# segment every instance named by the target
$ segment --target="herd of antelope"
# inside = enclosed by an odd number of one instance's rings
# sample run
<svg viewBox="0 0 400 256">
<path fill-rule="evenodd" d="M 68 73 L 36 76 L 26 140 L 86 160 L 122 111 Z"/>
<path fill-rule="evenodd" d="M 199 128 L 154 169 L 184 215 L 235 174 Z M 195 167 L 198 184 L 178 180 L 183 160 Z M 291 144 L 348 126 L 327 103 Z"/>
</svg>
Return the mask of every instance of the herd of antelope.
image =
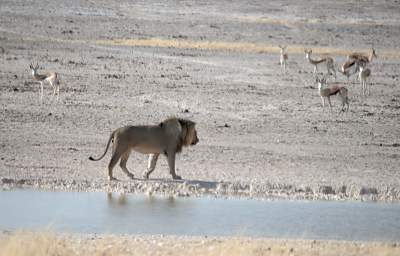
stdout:
<svg viewBox="0 0 400 256">
<path fill-rule="evenodd" d="M 328 56 L 317 59 L 311 58 L 312 50 L 310 49 L 304 49 L 305 57 L 310 64 L 314 66 L 314 70 L 315 80 L 318 86 L 318 91 L 321 98 L 323 107 L 325 106 L 325 100 L 328 100 L 331 112 L 332 110 L 332 106 L 330 97 L 337 94 L 340 96 L 342 104 L 341 112 L 348 111 L 349 109 L 348 88 L 344 85 L 333 84 L 329 85 L 327 83 L 327 79 L 331 74 L 336 80 L 336 71 L 333 57 Z M 371 94 L 371 86 L 368 82 L 371 75 L 371 69 L 368 67 L 372 60 L 377 57 L 375 50 L 372 48 L 369 55 L 355 52 L 348 55 L 346 60 L 339 69 L 339 72 L 346 76 L 348 81 L 351 75 L 358 74 L 360 85 L 360 92 L 361 98 Z M 286 46 L 279 45 L 280 51 L 280 64 L 285 73 L 286 71 L 288 58 L 288 54 L 285 52 Z M 318 67 L 323 65 L 326 65 L 327 73 L 321 78 L 317 77 Z"/>
<path fill-rule="evenodd" d="M 331 112 L 332 110 L 332 106 L 330 97 L 337 94 L 340 96 L 342 104 L 342 112 L 350 110 L 349 109 L 348 89 L 343 85 L 334 84 L 328 85 L 327 82 L 327 76 L 333 75 L 336 80 L 336 71 L 333 58 L 328 56 L 317 59 L 311 57 L 312 53 L 312 49 L 306 49 L 304 52 L 306 58 L 310 64 L 314 66 L 314 75 L 316 76 L 315 80 L 318 86 L 318 91 L 321 98 L 323 107 L 325 106 L 325 100 L 328 100 Z M 371 71 L 368 67 L 374 57 L 377 57 L 375 50 L 372 48 L 369 55 L 355 52 L 348 55 L 346 60 L 339 69 L 339 72 L 346 76 L 348 80 L 351 75 L 358 74 L 358 78 L 360 82 L 361 94 L 362 97 L 370 94 L 371 90 L 368 81 L 371 75 Z M 38 71 L 39 65 L 30 64 L 33 79 L 40 83 L 40 89 L 39 93 L 40 103 L 43 99 L 43 86 L 44 82 L 48 82 L 53 88 L 53 96 L 57 96 L 57 101 L 59 98 L 60 84 L 58 75 L 54 72 L 43 74 L 39 74 Z M 286 52 L 286 46 L 279 45 L 280 51 L 280 64 L 285 73 L 287 67 L 288 55 Z M 327 73 L 321 78 L 317 77 L 318 67 L 318 66 L 326 65 Z"/>
</svg>

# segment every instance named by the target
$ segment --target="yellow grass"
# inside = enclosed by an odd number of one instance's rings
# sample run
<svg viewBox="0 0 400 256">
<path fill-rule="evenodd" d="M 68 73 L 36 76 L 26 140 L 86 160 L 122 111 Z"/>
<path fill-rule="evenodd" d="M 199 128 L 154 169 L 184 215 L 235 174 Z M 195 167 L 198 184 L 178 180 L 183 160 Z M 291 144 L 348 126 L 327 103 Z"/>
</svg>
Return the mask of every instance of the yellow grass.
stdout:
<svg viewBox="0 0 400 256">
<path fill-rule="evenodd" d="M 142 237 L 109 235 L 98 237 L 71 235 L 58 235 L 51 232 L 41 232 L 37 233 L 27 232 L 18 232 L 14 234 L 0 236 L 0 256 L 45 256 L 96 255 L 100 256 L 113 255 L 189 255 L 220 256 L 253 255 L 269 255 L 273 256 L 294 255 L 305 255 L 309 256 L 318 255 L 383 255 L 388 256 L 400 255 L 400 248 L 390 244 L 378 243 L 345 242 L 333 241 L 287 240 L 232 238 L 221 239 L 205 238 L 154 237 L 148 236 Z"/>
<path fill-rule="evenodd" d="M 266 44 L 259 44 L 244 42 L 205 41 L 179 40 L 171 39 L 149 38 L 151 39 L 121 39 L 99 40 L 94 41 L 96 44 L 107 45 L 139 46 L 150 47 L 172 48 L 191 49 L 212 50 L 245 52 L 266 53 L 279 53 L 280 48 L 276 45 Z M 312 48 L 314 54 L 328 54 L 332 55 L 345 56 L 355 51 L 369 53 L 370 49 L 356 48 L 349 49 L 330 47 L 310 47 L 302 45 L 288 45 L 286 52 L 293 54 L 304 54 L 304 48 Z M 377 50 L 378 54 L 380 58 L 400 58 L 400 51 L 395 49 L 386 49 L 384 50 Z"/>
<path fill-rule="evenodd" d="M 279 49 L 278 45 L 243 42 L 210 41 L 179 40 L 173 39 L 152 38 L 146 39 L 106 39 L 102 40 L 70 39 L 36 37 L 32 38 L 24 38 L 25 41 L 44 42 L 74 43 L 117 46 L 148 47 L 171 48 L 190 49 L 221 51 L 250 52 L 251 53 L 269 53 L 278 54 L 280 49 Z M 329 47 L 322 47 L 302 45 L 287 45 L 287 52 L 290 54 L 304 54 L 304 49 L 312 49 L 314 54 L 327 54 L 335 56 L 346 56 L 350 53 L 355 52 L 363 52 L 368 54 L 371 48 L 351 48 Z M 400 59 L 400 49 L 377 49 L 377 54 L 380 59 Z"/>
</svg>

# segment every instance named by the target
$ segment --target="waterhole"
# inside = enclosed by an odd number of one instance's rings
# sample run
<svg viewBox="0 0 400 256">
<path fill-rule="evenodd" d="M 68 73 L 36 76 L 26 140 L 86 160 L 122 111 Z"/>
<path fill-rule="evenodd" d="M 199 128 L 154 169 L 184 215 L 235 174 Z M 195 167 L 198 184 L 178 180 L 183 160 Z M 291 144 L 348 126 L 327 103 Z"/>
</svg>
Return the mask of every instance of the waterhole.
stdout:
<svg viewBox="0 0 400 256">
<path fill-rule="evenodd" d="M 40 230 L 47 228 L 61 232 L 123 234 L 154 234 L 177 235 L 214 236 L 241 236 L 277 238 L 325 239 L 346 240 L 379 241 L 400 241 L 400 204 L 394 204 L 359 202 L 315 201 L 265 201 L 245 199 L 225 199 L 205 197 L 201 198 L 181 198 L 97 192 L 55 192 L 31 190 L 0 191 L 0 230 L 15 230 L 19 229 Z"/>
</svg>

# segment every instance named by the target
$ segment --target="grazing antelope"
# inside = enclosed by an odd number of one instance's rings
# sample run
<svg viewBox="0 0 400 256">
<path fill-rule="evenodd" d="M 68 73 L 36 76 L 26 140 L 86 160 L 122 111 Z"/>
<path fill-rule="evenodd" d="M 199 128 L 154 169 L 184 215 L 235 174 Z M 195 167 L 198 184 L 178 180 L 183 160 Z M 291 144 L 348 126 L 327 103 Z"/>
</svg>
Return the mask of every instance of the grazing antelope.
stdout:
<svg viewBox="0 0 400 256">
<path fill-rule="evenodd" d="M 359 70 L 359 63 L 354 59 L 349 59 L 344 62 L 339 70 L 340 73 L 344 74 L 347 78 L 348 81 L 349 79 L 349 77 L 354 74 Z"/>
<path fill-rule="evenodd" d="M 319 94 L 321 98 L 323 107 L 325 107 L 325 98 L 327 98 L 330 108 L 331 113 L 332 111 L 332 106 L 331 102 L 330 97 L 334 95 L 339 94 L 340 98 L 341 98 L 342 106 L 341 112 L 348 111 L 349 109 L 348 91 L 346 87 L 338 85 L 331 85 L 327 87 L 326 86 L 326 78 L 324 77 L 320 79 L 317 76 L 316 80 L 318 87 Z M 347 109 L 345 111 L 345 105 L 347 105 Z"/>
<path fill-rule="evenodd" d="M 285 50 L 287 46 L 283 46 L 279 45 L 280 51 L 280 64 L 282 68 L 283 66 L 284 71 L 286 71 L 286 67 L 288 58 L 288 54 L 284 52 L 286 51 Z"/>
<path fill-rule="evenodd" d="M 374 48 L 371 48 L 370 54 L 368 56 L 362 53 L 352 53 L 348 55 L 348 58 L 349 60 L 352 59 L 356 60 L 360 65 L 360 66 L 363 65 L 364 67 L 368 64 L 371 63 L 374 57 L 377 58 L 377 56 Z"/>
<path fill-rule="evenodd" d="M 371 70 L 362 66 L 360 66 L 359 73 L 359 77 L 361 88 L 361 95 L 364 96 L 367 94 L 370 95 L 370 85 L 368 85 L 367 81 L 369 78 L 371 74 Z"/>
<path fill-rule="evenodd" d="M 32 72 L 32 76 L 34 80 L 39 81 L 41 86 L 40 93 L 40 100 L 42 103 L 43 97 L 43 84 L 46 80 L 53 88 L 53 96 L 57 94 L 57 101 L 59 98 L 59 90 L 60 85 L 57 73 L 53 72 L 44 74 L 38 74 L 37 69 L 38 71 L 39 66 L 37 63 L 34 67 L 33 64 L 30 64 L 30 68 Z"/>
<path fill-rule="evenodd" d="M 370 53 L 369 56 L 364 55 L 366 54 L 360 53 L 352 53 L 347 56 L 347 60 L 343 63 L 341 68 L 339 71 L 345 75 L 346 75 L 348 80 L 351 75 L 352 75 L 358 72 L 360 72 L 360 67 L 364 67 L 364 68 L 369 64 L 371 63 L 374 57 L 377 58 L 377 56 L 374 48 L 372 48 Z"/>
<path fill-rule="evenodd" d="M 315 75 L 318 70 L 318 67 L 317 67 L 319 64 L 326 63 L 327 71 L 329 75 L 333 74 L 336 79 L 336 71 L 334 67 L 334 62 L 332 58 L 331 57 L 327 57 L 319 59 L 320 60 L 312 59 L 311 57 L 312 51 L 311 49 L 309 50 L 305 50 L 305 56 L 307 60 L 308 60 L 310 64 L 314 65 L 314 73 Z M 330 72 L 333 71 L 333 73 Z"/>
</svg>

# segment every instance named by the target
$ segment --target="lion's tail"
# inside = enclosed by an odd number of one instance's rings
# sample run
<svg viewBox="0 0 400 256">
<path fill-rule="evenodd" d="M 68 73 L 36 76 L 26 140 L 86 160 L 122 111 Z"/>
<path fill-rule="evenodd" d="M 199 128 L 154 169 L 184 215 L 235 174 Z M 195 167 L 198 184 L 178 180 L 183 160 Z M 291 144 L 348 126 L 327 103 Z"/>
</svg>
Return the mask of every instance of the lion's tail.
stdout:
<svg viewBox="0 0 400 256">
<path fill-rule="evenodd" d="M 108 150 L 110 144 L 113 139 L 115 132 L 116 131 L 112 132 L 110 136 L 105 150 L 103 154 L 103 155 L 96 159 L 91 156 L 90 155 L 89 160 L 94 161 L 98 161 L 102 159 L 106 154 Z"/>
</svg>

